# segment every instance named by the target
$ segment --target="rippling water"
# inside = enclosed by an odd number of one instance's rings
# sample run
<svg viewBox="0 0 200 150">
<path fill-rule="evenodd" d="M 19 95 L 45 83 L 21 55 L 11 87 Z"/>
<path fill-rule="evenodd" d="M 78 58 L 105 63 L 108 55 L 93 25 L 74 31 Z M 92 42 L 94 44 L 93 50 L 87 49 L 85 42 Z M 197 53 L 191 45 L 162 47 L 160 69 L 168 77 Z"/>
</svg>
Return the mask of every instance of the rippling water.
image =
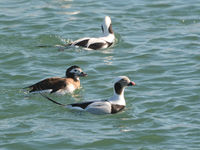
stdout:
<svg viewBox="0 0 200 150">
<path fill-rule="evenodd" d="M 200 149 L 200 65 L 200 0 L 185 1 L 181 0 L 150 0 L 113 1 L 75 0 L 43 0 L 39 1 L 29 0 L 18 0 L 6 1 L 0 0 L 0 122 L 0 149 L 26 150 L 31 149 L 87 149 L 138 149 L 142 150 L 173 149 Z M 81 80 L 83 88 L 72 95 L 58 96 L 51 96 L 66 104 L 71 102 L 98 99 L 111 96 L 113 79 L 119 75 L 125 75 L 136 82 L 137 86 L 126 89 L 125 94 L 127 105 L 125 111 L 115 115 L 96 116 L 87 113 L 73 112 L 57 106 L 47 101 L 39 95 L 29 95 L 23 92 L 22 88 L 47 77 L 58 76 L 63 76 L 66 68 L 74 64 L 79 65 L 90 76 Z M 37 45 L 61 45 L 81 37 L 101 35 L 100 25 L 105 15 L 111 16 L 114 31 L 117 38 L 115 45 L 111 48 L 100 51 L 86 51 L 82 49 L 68 49 L 62 52 L 53 47 L 45 48 L 38 48 Z"/>
</svg>

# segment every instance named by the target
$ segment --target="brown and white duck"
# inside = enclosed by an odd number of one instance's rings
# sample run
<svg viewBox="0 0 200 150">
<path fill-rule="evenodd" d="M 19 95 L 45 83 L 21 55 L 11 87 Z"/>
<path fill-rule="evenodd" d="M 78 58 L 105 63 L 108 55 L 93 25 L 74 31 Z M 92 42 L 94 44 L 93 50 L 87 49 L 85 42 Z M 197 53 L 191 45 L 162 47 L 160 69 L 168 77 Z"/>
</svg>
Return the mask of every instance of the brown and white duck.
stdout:
<svg viewBox="0 0 200 150">
<path fill-rule="evenodd" d="M 61 94 L 71 93 L 75 90 L 80 88 L 80 81 L 79 77 L 83 77 L 87 76 L 87 74 L 83 72 L 81 68 L 78 66 L 75 65 L 70 67 L 66 70 L 66 74 L 65 77 L 54 77 L 45 79 L 32 85 L 27 87 L 28 88 L 30 93 L 45 92 Z"/>
<path fill-rule="evenodd" d="M 65 105 L 58 102 L 52 99 L 45 95 L 41 94 L 43 96 L 54 103 L 71 109 L 81 110 L 89 112 L 93 114 L 99 114 L 97 115 L 106 114 L 113 114 L 117 113 L 121 111 L 125 108 L 126 104 L 126 102 L 124 96 L 124 91 L 125 87 L 130 86 L 132 86 L 137 85 L 134 82 L 130 81 L 130 79 L 128 77 L 124 76 L 118 76 L 120 77 L 116 78 L 114 85 L 114 95 L 108 99 L 100 100 L 88 101 L 86 102 L 76 103 Z"/>
</svg>

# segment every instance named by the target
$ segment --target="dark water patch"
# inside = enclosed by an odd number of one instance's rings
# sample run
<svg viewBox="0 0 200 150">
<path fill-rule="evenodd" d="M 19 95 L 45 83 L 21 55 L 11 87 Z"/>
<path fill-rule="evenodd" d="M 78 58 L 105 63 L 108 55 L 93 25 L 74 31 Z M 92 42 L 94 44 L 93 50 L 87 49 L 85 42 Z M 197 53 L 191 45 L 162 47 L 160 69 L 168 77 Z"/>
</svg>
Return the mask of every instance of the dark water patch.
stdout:
<svg viewBox="0 0 200 150">
<path fill-rule="evenodd" d="M 174 5 L 170 4 L 171 3 L 153 3 L 151 4 L 147 4 L 146 7 L 155 8 L 160 8 L 164 9 L 169 8 Z"/>
</svg>

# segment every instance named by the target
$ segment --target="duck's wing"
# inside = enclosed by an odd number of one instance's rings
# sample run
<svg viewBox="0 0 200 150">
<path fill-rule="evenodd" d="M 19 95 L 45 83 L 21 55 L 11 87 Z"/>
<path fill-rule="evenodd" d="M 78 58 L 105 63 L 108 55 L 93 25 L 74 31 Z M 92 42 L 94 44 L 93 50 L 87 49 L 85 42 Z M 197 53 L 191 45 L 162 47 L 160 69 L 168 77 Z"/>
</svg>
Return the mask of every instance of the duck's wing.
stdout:
<svg viewBox="0 0 200 150">
<path fill-rule="evenodd" d="M 91 104 L 95 102 L 96 101 L 89 101 L 85 102 L 76 103 L 68 104 L 67 106 L 68 108 L 72 108 L 73 109 L 74 108 L 75 109 L 79 108 L 84 110 L 85 108 L 86 110 L 86 106 L 87 107 Z"/>
<path fill-rule="evenodd" d="M 83 38 L 79 39 L 71 43 L 73 44 L 70 44 L 74 46 L 87 47 L 88 43 L 88 41 L 91 39 L 89 38 Z"/>
<path fill-rule="evenodd" d="M 30 93 L 33 92 L 47 90 L 51 90 L 51 93 L 53 93 L 59 90 L 60 89 L 65 88 L 66 86 L 66 84 L 65 79 L 61 78 L 48 78 L 46 79 L 45 79 L 39 82 L 28 87 L 30 89 L 29 91 Z"/>
<path fill-rule="evenodd" d="M 85 110 L 93 114 L 101 115 L 104 114 L 110 114 L 111 112 L 112 106 L 111 108 L 111 104 L 110 102 L 103 100 L 105 101 L 97 101 L 92 103 L 85 108 Z"/>
<path fill-rule="evenodd" d="M 111 113 L 111 103 L 107 101 L 103 100 L 99 101 L 92 101 L 77 103 L 69 104 L 65 107 L 72 109 L 80 110 L 84 110 L 93 114 L 107 114 Z"/>
<path fill-rule="evenodd" d="M 100 38 L 92 38 L 86 37 L 88 38 L 83 38 L 75 41 L 70 45 L 84 47 L 86 48 L 93 49 L 95 50 L 109 47 L 111 45 L 110 43 L 105 41 L 104 39 Z"/>
<path fill-rule="evenodd" d="M 108 47 L 108 43 L 104 40 L 100 38 L 91 38 L 88 42 L 87 48 L 93 49 L 96 50 L 104 48 L 107 48 Z"/>
</svg>

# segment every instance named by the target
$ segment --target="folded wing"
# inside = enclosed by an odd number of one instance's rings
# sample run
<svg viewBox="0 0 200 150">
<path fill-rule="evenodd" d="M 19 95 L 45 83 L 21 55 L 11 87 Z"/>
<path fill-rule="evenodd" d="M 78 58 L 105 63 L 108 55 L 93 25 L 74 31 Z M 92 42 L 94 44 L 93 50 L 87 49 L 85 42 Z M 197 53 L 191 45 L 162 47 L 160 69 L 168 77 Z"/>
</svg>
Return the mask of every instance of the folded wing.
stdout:
<svg viewBox="0 0 200 150">
<path fill-rule="evenodd" d="M 33 92 L 47 90 L 51 90 L 51 93 L 53 93 L 57 91 L 62 88 L 65 88 L 66 86 L 66 84 L 65 79 L 59 78 L 49 78 L 45 79 L 39 82 L 28 87 L 29 89 L 30 87 L 30 91 L 28 92 Z"/>
</svg>

